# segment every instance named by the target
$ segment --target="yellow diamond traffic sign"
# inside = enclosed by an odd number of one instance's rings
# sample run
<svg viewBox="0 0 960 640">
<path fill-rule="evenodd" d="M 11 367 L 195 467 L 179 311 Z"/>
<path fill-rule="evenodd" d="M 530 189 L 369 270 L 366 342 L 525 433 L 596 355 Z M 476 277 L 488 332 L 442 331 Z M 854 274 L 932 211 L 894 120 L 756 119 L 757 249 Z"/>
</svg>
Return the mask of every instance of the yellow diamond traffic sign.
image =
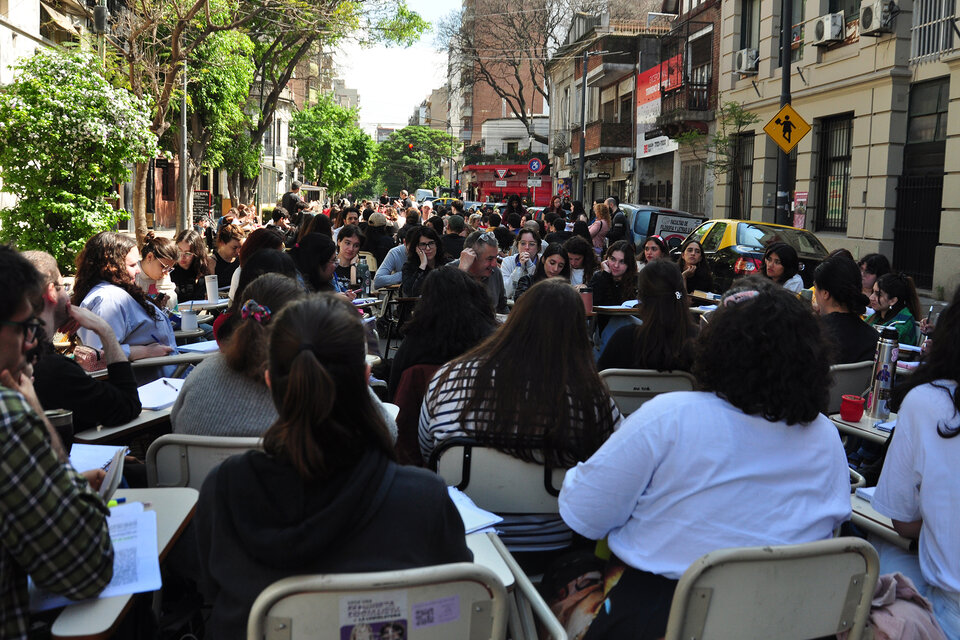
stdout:
<svg viewBox="0 0 960 640">
<path fill-rule="evenodd" d="M 787 155 L 811 129 L 810 125 L 794 110 L 790 104 L 785 104 L 777 113 L 763 128 L 764 130 Z"/>
</svg>

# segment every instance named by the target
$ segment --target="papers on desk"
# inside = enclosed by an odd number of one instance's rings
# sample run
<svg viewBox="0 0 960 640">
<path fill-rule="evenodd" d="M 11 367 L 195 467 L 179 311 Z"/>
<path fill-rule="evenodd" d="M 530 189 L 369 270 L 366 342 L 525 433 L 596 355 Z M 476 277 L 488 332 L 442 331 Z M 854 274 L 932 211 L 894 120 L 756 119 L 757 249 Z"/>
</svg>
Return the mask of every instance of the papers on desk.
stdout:
<svg viewBox="0 0 960 640">
<path fill-rule="evenodd" d="M 619 305 L 599 305 L 594 307 L 595 309 L 602 310 L 621 310 L 634 309 L 639 306 L 639 300 L 628 300 Z"/>
<path fill-rule="evenodd" d="M 482 509 L 476 506 L 474 502 L 465 494 L 455 487 L 449 485 L 448 492 L 451 498 L 458 510 L 463 521 L 466 534 L 481 532 L 494 531 L 493 526 L 503 520 L 503 518 L 491 512 Z"/>
<path fill-rule="evenodd" d="M 145 410 L 160 410 L 171 406 L 175 402 L 184 381 L 183 379 L 165 378 L 161 378 L 148 384 L 138 387 L 138 392 L 142 408 Z"/>
<path fill-rule="evenodd" d="M 181 303 L 177 306 L 189 309 L 200 308 L 203 306 L 208 306 L 220 304 L 221 300 L 220 299 L 216 300 L 210 300 L 206 299 L 204 300 L 199 300 L 185 301 Z"/>
<path fill-rule="evenodd" d="M 363 305 L 370 304 L 378 302 L 379 298 L 356 298 L 351 302 L 355 305 Z"/>
<path fill-rule="evenodd" d="M 209 340 L 188 344 L 178 346 L 178 350 L 181 352 L 206 353 L 215 352 L 219 350 L 219 345 L 216 340 Z"/>
<path fill-rule="evenodd" d="M 70 464 L 76 471 L 81 472 L 96 469 L 105 469 L 107 473 L 101 484 L 99 495 L 106 501 L 111 497 L 118 487 L 122 478 L 124 460 L 127 450 L 126 446 L 95 445 L 76 443 L 71 447 Z"/>
<path fill-rule="evenodd" d="M 855 494 L 859 497 L 869 502 L 871 502 L 875 492 L 876 487 L 860 487 L 856 489 Z"/>
<path fill-rule="evenodd" d="M 107 522 L 114 551 L 113 578 L 98 598 L 103 598 L 159 590 L 162 585 L 159 566 L 157 532 L 157 514 L 153 511 L 145 511 L 142 503 L 128 503 L 112 508 Z M 29 584 L 30 611 L 41 611 L 73 604 L 77 602 L 44 591 L 36 587 L 31 580 Z"/>
<path fill-rule="evenodd" d="M 883 422 L 878 422 L 874 424 L 874 428 L 889 433 L 895 428 L 896 424 L 896 419 Z"/>
</svg>

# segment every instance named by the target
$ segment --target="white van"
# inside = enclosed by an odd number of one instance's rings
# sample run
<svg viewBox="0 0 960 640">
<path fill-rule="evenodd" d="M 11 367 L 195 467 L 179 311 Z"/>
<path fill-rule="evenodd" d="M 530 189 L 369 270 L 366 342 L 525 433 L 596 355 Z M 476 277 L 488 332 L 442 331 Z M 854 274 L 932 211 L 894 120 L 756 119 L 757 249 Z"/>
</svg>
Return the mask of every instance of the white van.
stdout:
<svg viewBox="0 0 960 640">
<path fill-rule="evenodd" d="M 415 198 L 418 203 L 421 203 L 428 199 L 432 200 L 435 196 L 433 190 L 429 189 L 417 189 L 415 193 Z"/>
</svg>

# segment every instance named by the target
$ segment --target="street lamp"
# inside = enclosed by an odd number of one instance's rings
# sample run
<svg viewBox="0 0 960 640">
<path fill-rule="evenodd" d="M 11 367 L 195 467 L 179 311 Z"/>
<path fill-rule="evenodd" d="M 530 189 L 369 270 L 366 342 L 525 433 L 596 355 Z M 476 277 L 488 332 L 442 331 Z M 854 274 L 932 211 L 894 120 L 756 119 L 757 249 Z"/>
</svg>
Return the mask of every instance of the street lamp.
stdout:
<svg viewBox="0 0 960 640">
<path fill-rule="evenodd" d="M 579 179 L 577 195 L 577 199 L 582 203 L 584 198 L 585 184 L 585 137 L 586 115 L 586 103 L 587 87 L 586 83 L 587 69 L 587 61 L 590 56 L 607 54 L 610 51 L 589 51 L 585 50 L 582 57 L 581 104 L 581 118 L 579 160 Z"/>
</svg>

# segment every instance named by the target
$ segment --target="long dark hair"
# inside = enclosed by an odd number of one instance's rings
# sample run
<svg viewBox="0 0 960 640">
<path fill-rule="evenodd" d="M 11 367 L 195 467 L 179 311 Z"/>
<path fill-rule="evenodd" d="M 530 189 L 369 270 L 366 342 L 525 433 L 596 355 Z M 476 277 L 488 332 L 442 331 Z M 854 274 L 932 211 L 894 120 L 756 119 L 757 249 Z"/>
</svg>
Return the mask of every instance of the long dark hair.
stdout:
<svg viewBox="0 0 960 640">
<path fill-rule="evenodd" d="M 827 356 L 830 349 L 817 318 L 810 313 L 809 304 L 763 277 L 756 289 L 751 289 L 748 278 L 738 283 L 740 291 L 725 299 L 699 337 L 692 372 L 704 390 L 714 392 L 745 413 L 760 416 L 769 421 L 784 421 L 788 424 L 808 423 L 827 407 L 831 378 Z M 731 365 L 737 363 L 735 376 L 731 372 Z"/>
<path fill-rule="evenodd" d="M 659 247 L 662 258 L 669 258 L 669 249 L 660 235 L 653 235 L 645 238 L 643 242 L 640 246 L 638 257 L 642 263 L 647 263 L 645 255 L 645 250 L 646 244 L 652 241 Z"/>
<path fill-rule="evenodd" d="M 415 306 L 411 320 L 404 325 L 404 334 L 408 336 L 417 334 L 429 336 L 435 346 L 433 354 L 448 360 L 463 354 L 466 350 L 475 346 L 497 327 L 494 309 L 486 288 L 462 270 L 453 268 L 442 268 L 431 271 L 424 280 L 421 295 Z"/>
<path fill-rule="evenodd" d="M 188 243 L 194 258 L 190 266 L 186 271 L 194 281 L 206 275 L 210 275 L 214 272 L 210 267 L 209 255 L 203 235 L 194 229 L 184 229 L 177 235 L 175 240 L 178 245 L 182 242 Z"/>
<path fill-rule="evenodd" d="M 621 294 L 621 301 L 629 300 L 637 298 L 637 277 L 638 273 L 636 261 L 635 250 L 633 243 L 625 240 L 619 240 L 610 245 L 605 254 L 605 258 L 611 257 L 614 251 L 619 251 L 623 253 L 627 268 L 620 280 L 619 286 Z"/>
<path fill-rule="evenodd" d="M 912 278 L 902 273 L 887 273 L 877 279 L 876 286 L 889 297 L 898 297 L 897 303 L 887 312 L 888 317 L 893 317 L 902 309 L 906 307 L 916 321 L 920 319 L 920 305 L 918 295 Z"/>
<path fill-rule="evenodd" d="M 246 290 L 251 283 L 266 274 L 277 274 L 282 277 L 296 281 L 297 275 L 297 269 L 293 260 L 288 254 L 282 251 L 262 250 L 252 255 L 245 266 L 241 268 L 236 293 L 227 311 L 227 319 L 221 324 L 217 333 L 217 338 L 222 343 L 230 338 L 234 330 L 242 321 L 241 309 L 244 304 L 251 296 Z"/>
<path fill-rule="evenodd" d="M 583 305 L 579 294 L 568 283 L 551 279 L 535 284 L 517 302 L 505 324 L 482 343 L 451 363 L 441 375 L 438 389 L 454 378 L 453 394 L 466 398 L 458 419 L 462 426 L 472 421 L 470 415 L 484 415 L 471 435 L 521 459 L 534 460 L 541 451 L 548 464 L 566 466 L 589 457 L 612 432 L 614 415 L 606 389 L 598 375 L 587 334 Z M 452 375 L 456 371 L 475 362 L 476 368 L 469 377 Z"/>
<path fill-rule="evenodd" d="M 330 260 L 337 251 L 337 247 L 331 237 L 320 233 L 310 233 L 301 238 L 295 245 L 290 254 L 301 276 L 308 286 L 315 291 L 321 290 L 330 283 L 320 281 L 319 272 Z M 241 278 L 244 273 L 241 269 Z"/>
<path fill-rule="evenodd" d="M 596 271 L 597 265 L 596 255 L 590 241 L 581 236 L 573 235 L 565 242 L 563 246 L 567 254 L 583 255 L 583 283 L 588 284 Z"/>
<path fill-rule="evenodd" d="M 775 280 L 778 284 L 783 284 L 799 272 L 799 259 L 797 254 L 793 247 L 786 243 L 778 242 L 768 246 L 764 253 L 760 271 L 762 275 L 769 277 L 766 272 L 766 260 L 770 255 L 775 254 L 779 259 L 783 268 L 783 273 L 779 278 Z M 705 263 L 705 259 L 701 243 L 701 263 Z"/>
<path fill-rule="evenodd" d="M 852 313 L 862 315 L 870 301 L 862 292 L 862 284 L 861 271 L 853 259 L 844 255 L 836 255 L 825 260 L 817 267 L 814 273 L 814 283 L 818 291 L 828 292 L 835 303 Z"/>
<path fill-rule="evenodd" d="M 421 238 L 426 238 L 433 241 L 436 245 L 436 253 L 434 263 L 434 268 L 442 267 L 447 261 L 443 248 L 441 240 L 435 229 L 429 226 L 417 226 L 408 233 L 405 239 L 405 243 L 408 248 L 407 253 L 407 263 L 419 266 L 420 258 L 417 252 L 417 246 Z"/>
<path fill-rule="evenodd" d="M 179 258 L 179 249 L 176 243 L 172 240 L 162 236 L 158 237 L 152 230 L 145 235 L 143 245 L 139 248 L 141 255 L 141 260 L 145 258 L 149 254 L 153 254 L 156 259 L 162 258 L 176 262 Z"/>
<path fill-rule="evenodd" d="M 571 270 L 570 268 L 568 254 L 560 243 L 550 243 L 543 251 L 538 260 L 533 279 L 535 283 L 547 278 L 545 271 L 545 262 L 548 257 L 555 255 L 561 256 L 564 260 L 564 266 L 559 277 L 566 279 L 569 283 Z"/>
<path fill-rule="evenodd" d="M 951 303 L 940 315 L 931 338 L 931 345 L 925 357 L 914 373 L 902 379 L 902 384 L 898 384 L 891 392 L 890 408 L 894 411 L 898 411 L 905 397 L 909 391 L 921 385 L 930 384 L 946 393 L 951 397 L 954 407 L 953 418 L 960 414 L 960 387 L 951 388 L 939 381 L 953 381 L 960 386 L 960 286 L 955 291 Z M 953 438 L 960 434 L 960 424 L 952 426 L 938 422 L 937 427 L 938 434 L 945 438 Z"/>
<path fill-rule="evenodd" d="M 122 289 L 129 294 L 146 313 L 149 317 L 159 318 L 160 310 L 147 299 L 143 290 L 133 282 L 126 270 L 125 259 L 131 250 L 136 248 L 136 241 L 129 236 L 109 231 L 105 231 L 92 236 L 86 243 L 83 249 L 76 259 L 77 271 L 71 300 L 74 305 L 80 305 L 88 293 L 102 280 Z"/>
<path fill-rule="evenodd" d="M 638 295 L 641 301 L 639 316 L 642 323 L 634 329 L 634 361 L 642 368 L 662 370 L 689 370 L 692 363 L 692 346 L 689 341 L 696 335 L 696 328 L 692 323 L 683 281 L 679 267 L 669 260 L 653 260 L 638 275 Z"/>
<path fill-rule="evenodd" d="M 286 306 L 272 323 L 269 345 L 269 372 L 272 398 L 279 418 L 264 434 L 263 447 L 267 453 L 291 465 L 305 483 L 320 481 L 343 469 L 353 467 L 364 453 L 372 449 L 394 460 L 393 444 L 387 427 L 368 390 L 365 356 L 366 336 L 355 308 L 343 299 L 331 294 L 317 294 Z"/>
<path fill-rule="evenodd" d="M 274 228 L 265 227 L 257 229 L 250 233 L 240 250 L 238 259 L 241 269 L 245 266 L 250 257 L 259 251 L 266 249 L 282 251 L 284 247 L 282 234 Z"/>
</svg>

